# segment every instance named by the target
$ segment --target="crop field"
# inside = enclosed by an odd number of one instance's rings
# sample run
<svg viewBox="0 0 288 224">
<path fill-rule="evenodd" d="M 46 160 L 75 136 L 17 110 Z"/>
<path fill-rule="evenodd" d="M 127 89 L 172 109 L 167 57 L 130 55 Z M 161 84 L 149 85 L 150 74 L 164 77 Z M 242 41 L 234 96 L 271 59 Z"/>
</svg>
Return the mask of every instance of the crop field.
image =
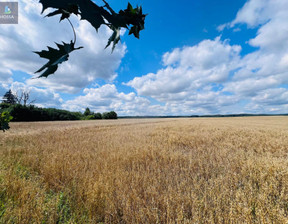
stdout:
<svg viewBox="0 0 288 224">
<path fill-rule="evenodd" d="M 288 223 L 288 117 L 246 117 L 242 118 L 120 119 L 113 121 L 91 121 L 12 123 L 10 131 L 0 134 L 0 223 L 150 223 Z"/>
</svg>

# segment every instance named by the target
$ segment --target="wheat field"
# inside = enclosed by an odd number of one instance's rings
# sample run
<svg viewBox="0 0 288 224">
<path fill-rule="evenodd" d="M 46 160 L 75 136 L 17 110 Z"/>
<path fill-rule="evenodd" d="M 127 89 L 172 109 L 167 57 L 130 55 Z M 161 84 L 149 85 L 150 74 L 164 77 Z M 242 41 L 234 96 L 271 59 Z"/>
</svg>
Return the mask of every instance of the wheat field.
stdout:
<svg viewBox="0 0 288 224">
<path fill-rule="evenodd" d="M 121 119 L 113 121 L 91 121 L 12 123 L 10 131 L 0 134 L 0 223 L 159 223 L 288 223 L 288 117 L 246 117 L 244 118 L 188 118 L 166 119 Z"/>
</svg>

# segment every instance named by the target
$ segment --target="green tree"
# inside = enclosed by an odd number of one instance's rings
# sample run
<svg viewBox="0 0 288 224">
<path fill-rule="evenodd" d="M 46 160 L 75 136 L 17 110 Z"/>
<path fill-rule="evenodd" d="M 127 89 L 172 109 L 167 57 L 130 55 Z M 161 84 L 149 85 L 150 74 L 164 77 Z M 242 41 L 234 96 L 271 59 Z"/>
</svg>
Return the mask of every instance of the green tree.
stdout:
<svg viewBox="0 0 288 224">
<path fill-rule="evenodd" d="M 13 105 L 15 105 L 17 102 L 16 96 L 12 93 L 11 89 L 4 94 L 2 102 L 5 103 Z"/>
<path fill-rule="evenodd" d="M 111 112 L 105 112 L 102 114 L 102 118 L 105 119 L 117 119 L 118 117 L 117 113 L 113 111 L 109 111 Z"/>
<path fill-rule="evenodd" d="M 2 111 L 0 111 L 0 130 L 4 131 L 9 129 L 10 128 L 9 123 L 12 119 L 14 117 L 10 116 L 10 115 L 8 111 L 4 111 L 2 110 L 7 110 L 11 105 L 15 105 L 16 103 L 16 98 L 14 94 L 12 93 L 11 89 L 5 93 L 3 97 L 2 102 L 0 107 Z"/>
<path fill-rule="evenodd" d="M 85 109 L 84 116 L 87 116 L 92 115 L 92 114 L 89 108 L 88 107 Z"/>
<path fill-rule="evenodd" d="M 0 115 L 0 130 L 2 130 L 4 132 L 10 128 L 9 123 L 13 118 L 6 110 L 4 113 L 3 111 Z"/>
<path fill-rule="evenodd" d="M 114 111 L 110 111 L 112 112 L 109 112 L 110 119 L 117 119 L 118 117 L 117 113 Z"/>
<path fill-rule="evenodd" d="M 94 119 L 102 119 L 102 114 L 98 112 L 99 113 L 95 113 L 94 115 Z"/>
</svg>

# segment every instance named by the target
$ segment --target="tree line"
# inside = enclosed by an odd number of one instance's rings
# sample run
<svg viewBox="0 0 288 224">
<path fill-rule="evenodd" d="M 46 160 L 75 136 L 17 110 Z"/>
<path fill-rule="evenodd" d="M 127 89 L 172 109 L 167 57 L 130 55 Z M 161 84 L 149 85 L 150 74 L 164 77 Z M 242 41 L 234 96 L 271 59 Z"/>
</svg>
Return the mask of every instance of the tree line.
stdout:
<svg viewBox="0 0 288 224">
<path fill-rule="evenodd" d="M 22 91 L 19 95 L 15 94 L 10 90 L 5 93 L 5 94 L 0 105 L 0 130 L 4 131 L 9 129 L 9 121 L 19 121 L 17 122 L 25 121 L 46 121 L 69 120 L 85 120 L 108 119 L 117 119 L 118 117 L 117 112 L 113 111 L 101 113 L 98 112 L 96 113 L 87 108 L 84 113 L 80 112 L 71 112 L 67 110 L 63 110 L 54 108 L 41 108 L 31 104 L 36 101 L 34 100 L 30 101 L 30 96 L 29 92 Z"/>
</svg>

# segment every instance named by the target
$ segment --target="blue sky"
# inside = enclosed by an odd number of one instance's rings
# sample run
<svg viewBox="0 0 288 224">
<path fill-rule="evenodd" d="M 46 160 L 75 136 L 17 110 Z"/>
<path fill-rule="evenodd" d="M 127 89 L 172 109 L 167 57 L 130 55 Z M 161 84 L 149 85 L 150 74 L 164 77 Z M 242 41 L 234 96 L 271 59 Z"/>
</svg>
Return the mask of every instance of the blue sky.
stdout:
<svg viewBox="0 0 288 224">
<path fill-rule="evenodd" d="M 75 26 L 78 40 L 77 44 L 85 48 L 72 53 L 68 62 L 61 64 L 57 72 L 46 79 L 31 79 L 36 71 L 46 62 L 31 52 L 45 49 L 46 45 L 53 46 L 55 42 L 70 41 L 74 35 L 66 21 L 58 23 L 59 18 L 44 18 L 40 15 L 41 7 L 37 0 L 20 0 L 19 5 L 19 24 L 15 25 L 0 24 L 0 96 L 10 88 L 16 93 L 22 90 L 30 91 L 31 99 L 35 100 L 35 105 L 43 107 L 53 107 L 75 111 L 82 111 L 87 107 L 96 112 L 115 110 L 119 115 L 174 115 L 252 113 L 288 113 L 288 0 L 190 0 L 170 1 L 134 0 L 129 2 L 134 6 L 141 5 L 147 14 L 145 30 L 141 31 L 139 40 L 123 32 L 120 43 L 111 55 L 111 49 L 103 50 L 112 31 L 102 26 L 97 34 L 87 21 L 81 21 L 75 16 L 71 19 Z M 127 6 L 127 1 L 109 0 L 109 4 L 117 11 Z"/>
</svg>

